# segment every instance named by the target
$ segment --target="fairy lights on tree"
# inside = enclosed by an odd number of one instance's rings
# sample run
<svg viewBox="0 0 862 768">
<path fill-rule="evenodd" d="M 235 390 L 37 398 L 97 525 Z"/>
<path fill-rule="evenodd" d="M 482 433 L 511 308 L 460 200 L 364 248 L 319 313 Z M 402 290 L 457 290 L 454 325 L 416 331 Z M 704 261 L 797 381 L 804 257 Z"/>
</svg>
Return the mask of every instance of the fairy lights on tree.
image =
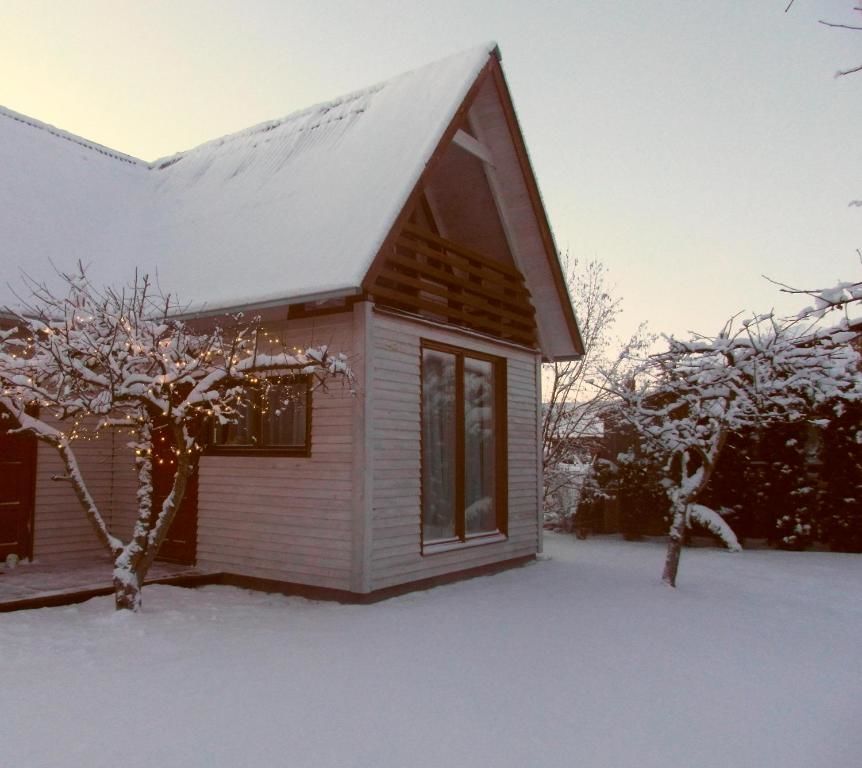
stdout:
<svg viewBox="0 0 862 768">
<path fill-rule="evenodd" d="M 172 523 L 198 459 L 202 431 L 210 424 L 233 423 L 240 411 L 255 405 L 246 395 L 249 385 L 266 386 L 271 375 L 281 382 L 312 377 L 320 386 L 336 378 L 349 384 L 352 378 L 345 354 L 331 354 L 326 347 L 288 348 L 277 335 L 263 328 L 258 319 L 246 320 L 240 315 L 230 316 L 226 324 L 215 326 L 212 320 L 187 322 L 179 318 L 181 307 L 170 297 L 156 291 L 147 276 L 137 276 L 126 289 L 96 288 L 80 265 L 76 272 L 62 275 L 66 292 L 61 296 L 43 284 L 29 283 L 31 297 L 12 313 L 14 326 L 0 333 L 0 403 L 15 422 L 14 430 L 28 432 L 57 451 L 66 470 L 62 479 L 70 483 L 98 538 L 113 557 L 116 608 L 139 610 L 143 581 Z M 130 540 L 124 541 L 112 532 L 81 471 L 75 455 L 75 444 L 96 438 L 109 429 L 129 434 L 137 473 L 137 518 Z M 161 507 L 152 509 L 153 459 L 164 462 L 153 448 L 157 432 L 159 440 L 172 443 L 173 484 Z"/>
</svg>

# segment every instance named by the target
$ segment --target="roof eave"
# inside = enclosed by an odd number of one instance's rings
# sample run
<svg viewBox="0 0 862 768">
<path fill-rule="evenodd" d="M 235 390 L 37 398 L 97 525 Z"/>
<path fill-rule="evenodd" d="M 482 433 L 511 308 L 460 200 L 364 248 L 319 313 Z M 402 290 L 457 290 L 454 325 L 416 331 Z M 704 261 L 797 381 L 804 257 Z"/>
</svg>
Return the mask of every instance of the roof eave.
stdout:
<svg viewBox="0 0 862 768">
<path fill-rule="evenodd" d="M 541 236 L 551 273 L 574 351 L 555 356 L 550 350 L 542 349 L 543 358 L 546 362 L 576 360 L 582 358 L 585 352 L 583 341 L 560 264 L 556 245 L 529 155 L 506 80 L 499 62 L 502 58 L 497 50 L 497 66 L 493 68 L 494 81 L 503 104 L 507 119 L 510 123 L 510 130 Z"/>
<path fill-rule="evenodd" d="M 294 305 L 329 301 L 361 295 L 363 291 L 361 287 L 348 287 L 339 289 L 295 295 L 255 302 L 214 306 L 204 305 L 192 308 L 179 314 L 178 317 L 184 319 L 199 319 L 212 317 L 216 315 L 227 315 L 239 312 L 256 312 L 284 308 Z"/>
</svg>

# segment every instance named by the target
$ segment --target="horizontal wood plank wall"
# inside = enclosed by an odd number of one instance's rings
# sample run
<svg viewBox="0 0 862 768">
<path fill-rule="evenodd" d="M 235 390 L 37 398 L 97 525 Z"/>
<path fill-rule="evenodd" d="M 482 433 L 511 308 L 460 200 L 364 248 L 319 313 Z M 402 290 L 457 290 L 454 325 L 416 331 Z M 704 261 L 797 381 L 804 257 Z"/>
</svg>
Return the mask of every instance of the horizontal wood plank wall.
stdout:
<svg viewBox="0 0 862 768">
<path fill-rule="evenodd" d="M 536 378 L 537 354 L 382 312 L 374 314 L 373 388 L 375 394 L 371 420 L 374 469 L 371 589 L 375 590 L 537 553 L 538 544 L 537 505 L 539 479 L 536 474 L 537 437 Z M 459 548 L 448 552 L 422 556 L 420 540 L 421 511 L 420 506 L 421 472 L 420 437 L 420 344 L 422 338 L 507 358 L 508 452 L 508 537 L 507 541 Z"/>
<path fill-rule="evenodd" d="M 129 446 L 132 436 L 127 432 L 117 430 L 113 432 L 113 470 L 111 490 L 111 531 L 125 541 L 130 540 L 137 515 L 137 470 L 135 464 L 134 450 Z"/>
<path fill-rule="evenodd" d="M 203 456 L 200 467 L 197 562 L 200 568 L 259 578 L 344 590 L 350 589 L 353 536 L 352 468 L 354 397 L 337 382 L 326 392 L 318 390 L 313 393 L 311 457 Z M 293 346 L 327 343 L 331 351 L 353 352 L 352 312 L 288 321 L 287 341 Z"/>
<path fill-rule="evenodd" d="M 43 443 L 38 444 L 34 532 L 34 558 L 44 561 L 88 559 L 108 555 L 99 542 L 69 482 L 51 480 L 52 476 L 64 476 L 63 465 L 55 449 Z M 110 434 L 103 434 L 97 440 L 73 442 L 75 455 L 88 488 L 109 524 L 111 519 L 112 476 L 114 437 Z M 47 423 L 57 424 L 44 414 Z"/>
</svg>

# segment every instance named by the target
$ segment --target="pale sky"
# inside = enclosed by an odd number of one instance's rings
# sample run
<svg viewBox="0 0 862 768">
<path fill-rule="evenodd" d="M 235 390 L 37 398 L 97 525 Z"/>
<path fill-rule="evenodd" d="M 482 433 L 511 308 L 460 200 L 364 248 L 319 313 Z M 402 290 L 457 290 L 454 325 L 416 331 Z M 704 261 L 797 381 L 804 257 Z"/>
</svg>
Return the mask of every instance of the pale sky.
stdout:
<svg viewBox="0 0 862 768">
<path fill-rule="evenodd" d="M 862 32 L 826 28 L 817 19 L 862 24 L 852 0 L 797 0 L 785 15 L 786 0 L 652 0 L 521 0 L 365 0 L 56 0 L 0 0 L 0 104 L 142 159 L 152 160 L 362 87 L 487 40 L 496 41 L 559 249 L 582 259 L 602 259 L 625 304 L 624 333 L 645 319 L 653 330 L 683 334 L 689 330 L 713 332 L 736 311 L 790 310 L 798 303 L 782 297 L 760 277 L 762 273 L 805 288 L 858 277 L 861 268 L 855 249 L 862 247 L 862 208 L 847 205 L 862 197 L 862 73 L 835 79 L 836 70 L 862 64 Z"/>
</svg>

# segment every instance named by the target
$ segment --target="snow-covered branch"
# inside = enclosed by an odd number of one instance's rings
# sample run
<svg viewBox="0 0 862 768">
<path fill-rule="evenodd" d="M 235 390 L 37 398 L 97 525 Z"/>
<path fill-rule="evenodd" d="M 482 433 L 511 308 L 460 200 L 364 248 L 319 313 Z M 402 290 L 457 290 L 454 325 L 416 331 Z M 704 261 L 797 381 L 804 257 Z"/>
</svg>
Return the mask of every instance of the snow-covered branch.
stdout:
<svg viewBox="0 0 862 768">
<path fill-rule="evenodd" d="M 222 424 L 232 422 L 245 402 L 247 386 L 271 375 L 284 379 L 312 377 L 322 384 L 335 377 L 350 384 L 352 376 L 345 354 L 333 354 L 324 346 L 293 350 L 276 337 L 268 335 L 257 319 L 247 322 L 238 317 L 228 318 L 228 325 L 198 323 L 191 325 L 179 318 L 183 307 L 156 291 L 147 277 L 137 275 L 126 289 L 96 288 L 80 265 L 76 272 L 62 275 L 68 289 L 64 296 L 55 295 L 43 284 L 30 283 L 31 298 L 9 311 L 15 325 L 0 332 L 0 402 L 21 429 L 57 449 L 76 493 L 99 538 L 114 556 L 118 606 L 138 608 L 141 582 L 181 503 L 186 483 L 195 466 L 196 429 L 213 421 Z M 131 541 L 124 543 L 111 534 L 75 461 L 73 443 L 106 429 L 128 429 L 138 455 L 138 518 Z M 159 510 L 151 510 L 151 480 L 152 428 L 157 422 L 170 431 L 177 457 L 173 488 Z"/>
<path fill-rule="evenodd" d="M 859 374 L 859 356 L 851 343 L 855 334 L 847 331 L 844 322 L 830 328 L 822 321 L 858 289 L 845 283 L 830 291 L 819 292 L 825 303 L 814 313 L 806 311 L 793 318 L 781 319 L 767 313 L 739 322 L 729 321 L 716 336 L 697 336 L 687 341 L 668 337 L 666 351 L 649 356 L 627 377 L 606 376 L 604 387 L 615 396 L 619 416 L 633 427 L 640 440 L 640 449 L 667 468 L 666 487 L 674 516 L 664 580 L 674 586 L 681 542 L 696 499 L 707 486 L 729 435 L 760 429 L 772 423 L 790 423 L 808 420 L 823 424 L 825 408 L 834 407 L 839 413 L 843 403 L 862 400 L 862 379 Z M 706 515 L 701 508 L 693 513 L 728 542 L 727 532 L 714 516 Z"/>
</svg>

